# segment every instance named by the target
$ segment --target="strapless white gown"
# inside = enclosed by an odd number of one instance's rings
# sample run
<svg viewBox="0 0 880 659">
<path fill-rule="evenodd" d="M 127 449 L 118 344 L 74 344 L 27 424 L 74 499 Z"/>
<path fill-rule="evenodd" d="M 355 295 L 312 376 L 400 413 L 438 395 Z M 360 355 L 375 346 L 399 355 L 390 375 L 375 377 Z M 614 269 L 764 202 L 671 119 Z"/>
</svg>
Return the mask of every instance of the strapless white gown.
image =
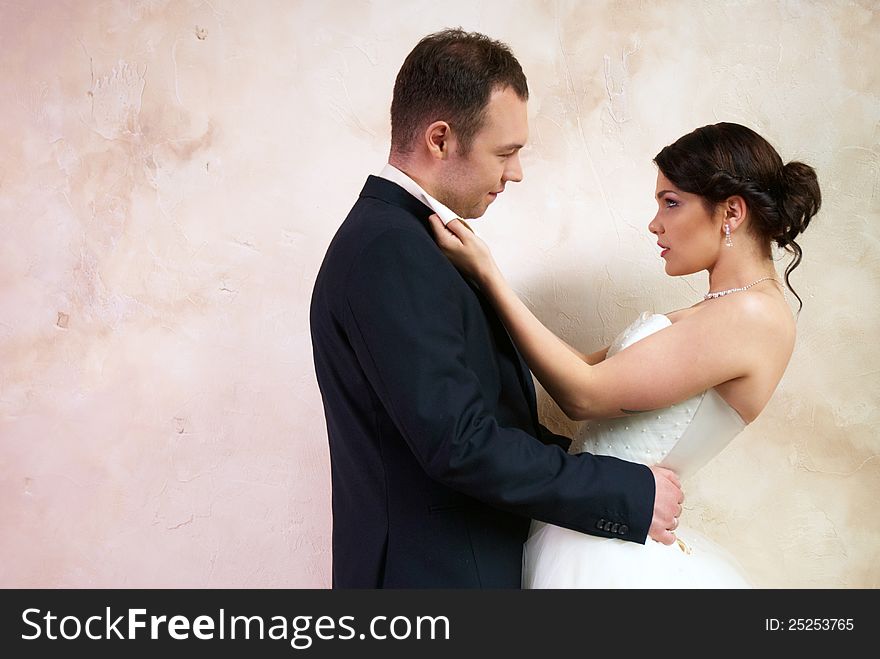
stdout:
<svg viewBox="0 0 880 659">
<path fill-rule="evenodd" d="M 666 546 L 648 538 L 645 545 L 615 539 L 592 536 L 534 520 L 524 549 L 523 588 L 749 588 L 750 584 L 733 558 L 715 543 L 687 526 L 683 519 L 675 535 L 681 542 Z M 601 454 L 650 465 L 660 464 L 673 470 L 683 479 L 693 474 L 730 442 L 746 425 L 737 412 L 726 403 L 713 388 L 663 410 L 585 424 L 574 438 L 569 452 Z M 620 334 L 609 348 L 608 357 L 639 340 L 670 325 L 671 321 L 664 315 L 645 312 Z"/>
</svg>

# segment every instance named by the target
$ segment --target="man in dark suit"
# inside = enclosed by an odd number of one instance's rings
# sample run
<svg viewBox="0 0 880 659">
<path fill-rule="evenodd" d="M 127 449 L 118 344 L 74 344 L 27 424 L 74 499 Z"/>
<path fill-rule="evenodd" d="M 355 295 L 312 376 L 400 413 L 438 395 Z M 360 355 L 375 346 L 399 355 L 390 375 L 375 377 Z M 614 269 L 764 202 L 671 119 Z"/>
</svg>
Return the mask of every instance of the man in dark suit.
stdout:
<svg viewBox="0 0 880 659">
<path fill-rule="evenodd" d="M 498 318 L 479 290 L 447 261 L 432 239 L 427 219 L 435 211 L 443 219 L 480 217 L 508 182 L 523 179 L 518 155 L 528 136 L 526 78 L 508 47 L 479 34 L 447 30 L 425 37 L 408 56 L 397 77 L 391 111 L 392 145 L 389 164 L 378 178 L 372 175 L 331 243 L 312 292 L 311 326 L 316 372 L 324 404 L 330 446 L 333 506 L 333 586 L 337 588 L 475 587 L 519 588 L 523 546 L 531 517 L 593 535 L 644 543 L 647 535 L 670 544 L 682 495 L 673 473 L 602 456 L 565 454 L 569 440 L 550 433 L 538 422 L 532 377 Z"/>
</svg>

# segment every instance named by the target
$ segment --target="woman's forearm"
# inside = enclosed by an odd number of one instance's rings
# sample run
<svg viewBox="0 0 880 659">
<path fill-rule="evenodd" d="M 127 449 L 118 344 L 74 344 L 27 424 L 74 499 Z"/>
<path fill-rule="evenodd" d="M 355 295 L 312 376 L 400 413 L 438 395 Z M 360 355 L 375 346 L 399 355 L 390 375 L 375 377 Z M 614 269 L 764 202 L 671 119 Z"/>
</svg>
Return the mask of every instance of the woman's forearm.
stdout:
<svg viewBox="0 0 880 659">
<path fill-rule="evenodd" d="M 570 347 L 539 321 L 511 288 L 497 269 L 482 277 L 481 285 L 484 292 L 494 305 L 512 338 L 537 379 L 565 413 L 571 418 L 581 417 L 579 409 L 581 403 L 589 394 L 590 379 L 588 360 L 595 359 L 595 363 L 604 358 L 605 350 L 588 356 Z"/>
</svg>

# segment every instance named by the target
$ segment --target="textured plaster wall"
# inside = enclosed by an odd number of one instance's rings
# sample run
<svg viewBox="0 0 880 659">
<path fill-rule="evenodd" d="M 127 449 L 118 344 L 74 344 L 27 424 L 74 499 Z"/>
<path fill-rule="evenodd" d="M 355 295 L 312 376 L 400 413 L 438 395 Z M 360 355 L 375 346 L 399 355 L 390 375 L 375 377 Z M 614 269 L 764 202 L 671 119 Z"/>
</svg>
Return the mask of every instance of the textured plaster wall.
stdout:
<svg viewBox="0 0 880 659">
<path fill-rule="evenodd" d="M 687 482 L 687 519 L 734 552 L 758 585 L 769 587 L 878 587 L 880 520 L 878 289 L 880 277 L 880 79 L 880 12 L 873 1 L 642 1 L 234 1 L 23 2 L 0 2 L 0 521 L 0 585 L 49 587 L 182 586 L 324 587 L 330 584 L 330 491 L 325 429 L 308 338 L 308 298 L 323 252 L 367 175 L 382 168 L 389 144 L 388 110 L 394 76 L 405 55 L 423 34 L 452 24 L 482 31 L 510 43 L 530 79 L 531 147 L 524 152 L 525 181 L 509 190 L 476 225 L 527 302 L 552 328 L 583 348 L 599 348 L 643 309 L 665 311 L 693 304 L 705 290 L 704 276 L 668 279 L 646 226 L 653 213 L 654 153 L 696 126 L 727 119 L 752 126 L 773 142 L 785 159 L 800 158 L 817 166 L 825 200 L 821 214 L 803 238 L 804 263 L 793 279 L 805 302 L 796 350 L 786 376 L 764 414 L 705 470 Z M 548 424 L 573 429 L 545 396 L 540 405 Z"/>
</svg>

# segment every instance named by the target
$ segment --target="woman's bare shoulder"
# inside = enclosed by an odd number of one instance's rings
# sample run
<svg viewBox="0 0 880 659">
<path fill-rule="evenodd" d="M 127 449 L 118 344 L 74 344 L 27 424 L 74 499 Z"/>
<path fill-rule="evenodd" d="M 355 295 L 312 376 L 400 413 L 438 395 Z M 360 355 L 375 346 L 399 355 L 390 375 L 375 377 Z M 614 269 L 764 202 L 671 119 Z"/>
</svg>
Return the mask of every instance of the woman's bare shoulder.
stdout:
<svg viewBox="0 0 880 659">
<path fill-rule="evenodd" d="M 671 321 L 699 324 L 705 330 L 717 328 L 719 337 L 723 336 L 733 344 L 741 344 L 745 342 L 755 349 L 764 346 L 772 352 L 790 353 L 793 348 L 796 334 L 796 328 L 793 315 L 783 296 L 777 292 L 754 291 L 746 291 L 718 299 L 705 301 L 688 308 L 673 313 Z"/>
</svg>

